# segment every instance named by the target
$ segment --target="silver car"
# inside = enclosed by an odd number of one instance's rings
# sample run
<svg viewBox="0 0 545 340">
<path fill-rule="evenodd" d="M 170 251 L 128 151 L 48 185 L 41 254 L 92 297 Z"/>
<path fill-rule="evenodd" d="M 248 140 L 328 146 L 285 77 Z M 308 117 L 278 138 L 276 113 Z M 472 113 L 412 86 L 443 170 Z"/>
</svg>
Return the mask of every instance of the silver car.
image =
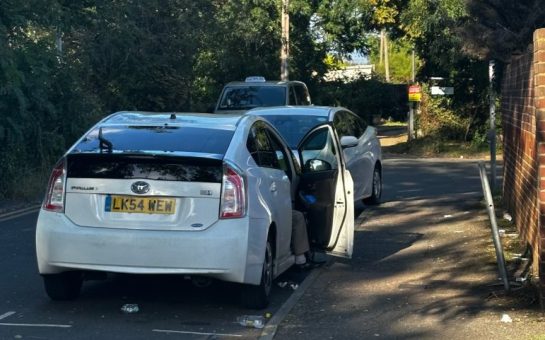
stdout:
<svg viewBox="0 0 545 340">
<path fill-rule="evenodd" d="M 244 284 L 242 301 L 247 307 L 262 308 L 267 305 L 273 279 L 294 264 L 294 256 L 290 247 L 292 201 L 305 200 L 313 248 L 342 256 L 351 256 L 354 232 L 352 181 L 339 154 L 340 146 L 330 125 L 318 126 L 304 138 L 299 148 L 302 158 L 297 162 L 276 130 L 260 116 L 229 117 L 213 115 L 161 114 L 134 112 L 120 112 L 107 117 L 92 128 L 72 146 L 53 169 L 43 204 L 37 221 L 36 248 L 39 271 L 43 278 L 46 292 L 54 300 L 74 299 L 79 295 L 83 280 L 95 272 L 146 274 L 178 274 L 217 279 Z M 301 170 L 295 165 L 299 162 L 304 165 Z"/>
<path fill-rule="evenodd" d="M 223 89 L 215 108 L 214 113 L 223 114 L 241 114 L 252 108 L 291 105 L 311 105 L 311 99 L 306 84 L 300 81 L 266 81 L 264 77 L 249 77 L 243 82 L 229 82 Z"/>
<path fill-rule="evenodd" d="M 315 126 L 328 122 L 332 124 L 339 138 L 342 147 L 344 160 L 354 182 L 354 200 L 362 200 L 367 204 L 379 204 L 382 193 L 382 157 L 381 148 L 376 129 L 368 124 L 361 118 L 346 108 L 336 107 L 305 106 L 307 107 L 291 107 L 257 108 L 249 111 L 245 114 L 262 116 L 274 126 L 286 140 L 291 149 L 296 150 L 299 142 L 304 138 L 305 134 Z"/>
</svg>

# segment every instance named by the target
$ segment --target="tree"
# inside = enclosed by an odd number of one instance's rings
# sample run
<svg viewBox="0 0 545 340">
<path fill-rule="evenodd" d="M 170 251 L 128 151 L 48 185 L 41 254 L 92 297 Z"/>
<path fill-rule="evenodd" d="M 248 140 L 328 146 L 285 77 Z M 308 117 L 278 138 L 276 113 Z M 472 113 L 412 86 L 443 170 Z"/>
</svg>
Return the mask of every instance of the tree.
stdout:
<svg viewBox="0 0 545 340">
<path fill-rule="evenodd" d="M 531 42 L 534 30 L 545 25 L 545 8 L 542 1 L 536 0 L 513 1 L 509 0 L 467 0 L 469 16 L 466 22 L 458 31 L 464 41 L 464 51 L 473 56 L 482 59 L 497 59 L 503 61 L 507 61 L 512 53 L 524 51 Z"/>
<path fill-rule="evenodd" d="M 395 83 L 404 83 L 406 84 L 411 82 L 412 58 L 411 59 L 412 47 L 410 43 L 403 39 L 397 39 L 391 41 L 389 45 L 390 73 L 391 81 Z M 384 65 L 380 63 L 380 49 L 379 45 L 380 43 L 379 38 L 375 36 L 376 37 L 371 38 L 371 47 L 369 57 L 370 62 L 375 65 L 375 72 L 385 78 L 385 69 Z M 417 61 L 417 68 L 422 64 L 419 58 Z"/>
</svg>

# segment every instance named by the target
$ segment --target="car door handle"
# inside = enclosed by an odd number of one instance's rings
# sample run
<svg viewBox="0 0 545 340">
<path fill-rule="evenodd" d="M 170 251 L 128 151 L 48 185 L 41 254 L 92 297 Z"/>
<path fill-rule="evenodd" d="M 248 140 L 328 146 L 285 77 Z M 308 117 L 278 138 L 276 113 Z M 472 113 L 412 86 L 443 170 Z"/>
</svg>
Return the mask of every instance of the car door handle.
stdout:
<svg viewBox="0 0 545 340">
<path fill-rule="evenodd" d="M 272 183 L 271 183 L 270 187 L 270 191 L 272 192 L 276 192 L 277 190 L 276 183 L 274 182 Z"/>
</svg>

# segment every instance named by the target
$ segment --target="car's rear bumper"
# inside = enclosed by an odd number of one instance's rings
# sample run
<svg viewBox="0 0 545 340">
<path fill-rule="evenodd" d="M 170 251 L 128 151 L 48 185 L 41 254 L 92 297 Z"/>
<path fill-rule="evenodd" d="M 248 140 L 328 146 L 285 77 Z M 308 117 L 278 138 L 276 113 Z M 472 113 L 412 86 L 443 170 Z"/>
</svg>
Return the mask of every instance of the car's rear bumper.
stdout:
<svg viewBox="0 0 545 340">
<path fill-rule="evenodd" d="M 77 226 L 63 214 L 49 212 L 41 210 L 38 220 L 36 234 L 36 247 L 39 273 L 44 274 L 53 274 L 75 269 L 124 273 L 147 274 L 183 274 L 204 275 L 227 281 L 257 284 L 259 280 L 262 260 L 248 253 L 249 225 L 249 218 L 226 220 L 219 220 L 206 230 L 192 231 L 165 231 L 99 228 Z"/>
</svg>

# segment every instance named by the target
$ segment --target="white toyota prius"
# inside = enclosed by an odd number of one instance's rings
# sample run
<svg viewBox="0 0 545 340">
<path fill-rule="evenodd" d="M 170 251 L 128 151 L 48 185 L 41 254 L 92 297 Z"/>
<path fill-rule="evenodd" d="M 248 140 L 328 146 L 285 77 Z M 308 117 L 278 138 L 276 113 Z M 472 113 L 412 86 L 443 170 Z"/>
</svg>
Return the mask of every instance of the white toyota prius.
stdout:
<svg viewBox="0 0 545 340">
<path fill-rule="evenodd" d="M 93 127 L 68 150 L 53 169 L 38 219 L 36 233 L 36 246 L 38 266 L 47 293 L 52 300 L 74 299 L 78 296 L 85 278 L 97 272 L 144 274 L 176 274 L 224 280 L 243 284 L 242 299 L 247 307 L 262 308 L 267 305 L 273 279 L 289 268 L 295 261 L 290 245 L 292 230 L 291 212 L 293 201 L 304 200 L 311 244 L 314 249 L 345 257 L 351 257 L 354 233 L 353 186 L 350 174 L 345 167 L 337 135 L 329 123 L 313 128 L 300 143 L 298 161 L 275 129 L 263 118 L 256 116 L 229 117 L 213 115 L 130 112 L 120 112 L 109 116 Z"/>
</svg>

